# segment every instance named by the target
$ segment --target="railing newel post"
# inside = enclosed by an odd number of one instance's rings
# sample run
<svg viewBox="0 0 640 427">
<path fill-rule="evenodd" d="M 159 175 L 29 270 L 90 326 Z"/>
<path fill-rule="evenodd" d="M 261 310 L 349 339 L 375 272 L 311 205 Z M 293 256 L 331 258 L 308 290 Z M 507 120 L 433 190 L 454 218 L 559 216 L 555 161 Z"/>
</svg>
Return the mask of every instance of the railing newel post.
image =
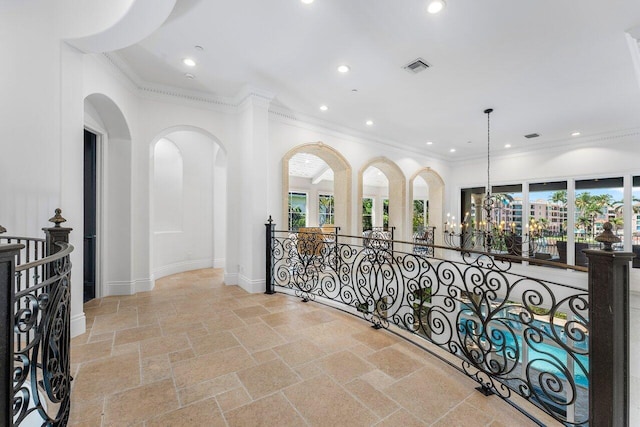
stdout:
<svg viewBox="0 0 640 427">
<path fill-rule="evenodd" d="M 14 359 L 13 354 L 14 338 L 15 273 L 16 261 L 16 257 L 25 246 L 21 244 L 7 244 L 5 245 L 0 245 L 0 292 L 4 301 L 0 306 L 0 319 L 5 325 L 0 331 L 0 372 L 0 424 L 9 426 L 13 426 L 13 405 L 14 395 L 13 391 Z"/>
<path fill-rule="evenodd" d="M 265 294 L 273 294 L 275 293 L 273 280 L 272 275 L 273 244 L 274 236 L 274 228 L 275 224 L 270 214 L 267 223 L 265 223 L 266 232 L 265 237 L 266 258 L 265 285 Z"/>
<path fill-rule="evenodd" d="M 629 425 L 629 275 L 630 262 L 636 255 L 628 252 L 616 252 L 611 249 L 611 244 L 615 241 L 611 231 L 611 224 L 605 223 L 603 227 L 605 231 L 595 239 L 605 244 L 605 250 L 583 250 L 588 258 L 588 285 L 590 313 L 589 360 L 589 426 L 625 427 Z"/>
</svg>

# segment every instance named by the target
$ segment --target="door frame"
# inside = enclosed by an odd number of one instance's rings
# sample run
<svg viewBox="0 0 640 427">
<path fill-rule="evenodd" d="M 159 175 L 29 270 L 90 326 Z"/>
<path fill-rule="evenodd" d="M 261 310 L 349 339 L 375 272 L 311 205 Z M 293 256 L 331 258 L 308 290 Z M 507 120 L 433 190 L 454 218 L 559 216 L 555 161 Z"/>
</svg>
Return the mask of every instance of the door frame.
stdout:
<svg viewBox="0 0 640 427">
<path fill-rule="evenodd" d="M 106 223 L 106 213 L 104 199 L 107 181 L 105 175 L 106 167 L 105 163 L 107 158 L 105 151 L 107 146 L 106 142 L 108 138 L 107 132 L 99 125 L 92 120 L 90 124 L 86 121 L 90 118 L 85 115 L 85 121 L 83 129 L 96 135 L 96 233 L 95 288 L 95 299 L 105 297 L 104 288 L 104 271 L 106 271 L 106 261 L 101 254 L 106 253 L 104 227 Z"/>
</svg>

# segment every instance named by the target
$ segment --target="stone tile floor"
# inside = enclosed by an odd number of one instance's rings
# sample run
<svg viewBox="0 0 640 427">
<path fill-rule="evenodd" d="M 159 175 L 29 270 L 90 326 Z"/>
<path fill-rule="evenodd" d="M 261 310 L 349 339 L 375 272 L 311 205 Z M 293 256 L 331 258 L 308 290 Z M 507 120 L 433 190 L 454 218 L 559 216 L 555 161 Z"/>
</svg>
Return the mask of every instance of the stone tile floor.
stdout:
<svg viewBox="0 0 640 427">
<path fill-rule="evenodd" d="M 476 383 L 427 353 L 383 330 L 374 330 L 365 321 L 316 303 L 303 303 L 298 299 L 284 295 L 249 294 L 238 287 L 223 285 L 222 270 L 205 269 L 179 274 L 158 280 L 153 291 L 135 295 L 97 299 L 85 304 L 88 332 L 72 340 L 72 373 L 74 377 L 70 426 L 395 426 L 527 426 L 535 424 L 497 397 L 485 397 L 473 389 Z"/>
</svg>

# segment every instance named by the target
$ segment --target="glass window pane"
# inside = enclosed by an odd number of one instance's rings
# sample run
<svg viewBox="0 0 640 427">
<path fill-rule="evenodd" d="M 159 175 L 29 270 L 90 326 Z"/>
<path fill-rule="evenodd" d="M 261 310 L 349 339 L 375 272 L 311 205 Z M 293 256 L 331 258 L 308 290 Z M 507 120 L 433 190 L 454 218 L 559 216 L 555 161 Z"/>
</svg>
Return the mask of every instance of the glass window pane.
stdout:
<svg viewBox="0 0 640 427">
<path fill-rule="evenodd" d="M 373 225 L 373 198 L 362 198 L 362 227 L 363 231 L 366 230 L 371 230 Z"/>
<path fill-rule="evenodd" d="M 301 227 L 306 227 L 307 193 L 289 192 L 288 209 L 288 228 L 292 231 L 297 231 Z"/>
<path fill-rule="evenodd" d="M 566 181 L 560 182 L 536 183 L 529 185 L 529 209 L 530 225 L 541 231 L 539 236 L 531 246 L 533 250 L 532 257 L 542 259 L 566 263 L 567 189 Z M 560 246 L 564 259 L 560 260 L 561 256 L 558 250 Z"/>
<path fill-rule="evenodd" d="M 588 248 L 599 248 L 600 244 L 594 238 L 603 231 L 602 225 L 606 222 L 610 222 L 613 226 L 613 230 L 622 240 L 624 198 L 623 193 L 623 178 L 607 178 L 576 181 L 576 193 L 574 202 L 575 208 L 575 217 L 576 265 L 587 265 L 586 257 L 581 250 Z M 614 245 L 614 248 L 622 248 L 622 243 Z"/>
</svg>

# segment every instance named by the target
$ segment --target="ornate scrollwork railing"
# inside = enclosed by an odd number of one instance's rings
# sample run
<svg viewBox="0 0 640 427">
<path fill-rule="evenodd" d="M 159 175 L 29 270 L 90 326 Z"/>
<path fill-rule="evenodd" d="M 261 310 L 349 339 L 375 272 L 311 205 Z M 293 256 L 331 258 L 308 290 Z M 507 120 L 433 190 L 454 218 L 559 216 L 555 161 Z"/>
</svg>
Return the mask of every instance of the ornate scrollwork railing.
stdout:
<svg viewBox="0 0 640 427">
<path fill-rule="evenodd" d="M 589 317 L 586 281 L 584 289 L 518 274 L 512 267 L 515 256 L 496 257 L 488 253 L 439 247 L 439 252 L 449 252 L 446 259 L 401 250 L 414 247 L 412 242 L 398 242 L 394 244 L 372 245 L 358 237 L 335 235 L 331 242 L 318 235 L 311 238 L 305 234 L 273 231 L 271 241 L 270 279 L 276 290 L 291 292 L 306 300 L 329 300 L 362 317 L 378 328 L 409 331 L 418 343 L 428 341 L 446 351 L 441 357 L 478 382 L 483 390 L 511 400 L 516 395 L 525 399 L 566 425 L 582 425 L 588 422 L 589 360 Z"/>
<path fill-rule="evenodd" d="M 74 248 L 68 242 L 69 228 L 61 228 L 57 222 L 55 227 L 45 229 L 46 239 L 0 236 L 0 287 L 7 297 L 0 309 L 1 317 L 10 319 L 3 339 L 8 345 L 0 346 L 2 389 L 0 393 L 4 402 L 0 402 L 0 425 L 17 426 L 41 425 L 46 426 L 66 426 L 69 418 L 71 381 L 70 366 L 70 280 L 71 269 L 70 255 Z"/>
<path fill-rule="evenodd" d="M 13 422 L 15 426 L 35 420 L 43 425 L 66 425 L 69 414 L 71 381 L 69 356 L 70 336 L 70 280 L 71 264 L 68 256 L 73 250 L 73 246 L 66 243 L 57 243 L 61 250 L 49 257 L 16 266 L 16 291 L 14 299 L 14 347 Z"/>
</svg>

